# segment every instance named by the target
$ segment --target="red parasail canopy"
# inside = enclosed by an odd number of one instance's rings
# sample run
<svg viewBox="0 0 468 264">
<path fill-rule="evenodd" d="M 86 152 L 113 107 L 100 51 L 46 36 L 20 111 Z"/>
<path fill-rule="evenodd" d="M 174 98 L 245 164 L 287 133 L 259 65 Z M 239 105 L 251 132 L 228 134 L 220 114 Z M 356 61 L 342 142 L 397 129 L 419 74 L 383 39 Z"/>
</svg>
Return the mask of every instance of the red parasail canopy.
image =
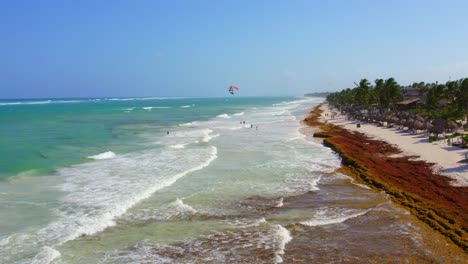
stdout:
<svg viewBox="0 0 468 264">
<path fill-rule="evenodd" d="M 231 85 L 228 90 L 230 90 L 228 91 L 232 94 L 234 94 L 234 88 L 235 90 L 239 90 L 239 88 L 237 86 L 233 85 Z"/>
</svg>

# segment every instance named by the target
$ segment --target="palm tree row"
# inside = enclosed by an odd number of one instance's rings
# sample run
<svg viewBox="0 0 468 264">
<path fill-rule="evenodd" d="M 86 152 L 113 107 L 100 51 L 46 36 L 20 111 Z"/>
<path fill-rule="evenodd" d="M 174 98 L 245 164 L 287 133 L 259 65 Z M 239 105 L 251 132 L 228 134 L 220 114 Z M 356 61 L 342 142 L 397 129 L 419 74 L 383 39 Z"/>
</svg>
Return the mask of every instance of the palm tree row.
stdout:
<svg viewBox="0 0 468 264">
<path fill-rule="evenodd" d="M 462 78 L 461 80 L 449 81 L 444 84 L 434 83 L 413 83 L 411 87 L 419 90 L 420 104 L 405 110 L 433 119 L 437 118 L 456 119 L 466 118 L 468 114 L 468 78 Z M 389 112 L 396 112 L 398 103 L 403 99 L 401 87 L 393 77 L 388 79 L 376 79 L 373 86 L 367 79 L 363 79 L 357 84 L 355 88 L 348 88 L 338 92 L 332 93 L 327 96 L 327 101 L 337 106 L 346 107 L 352 107 L 358 109 L 368 109 L 372 108 L 376 109 L 382 114 Z"/>
</svg>

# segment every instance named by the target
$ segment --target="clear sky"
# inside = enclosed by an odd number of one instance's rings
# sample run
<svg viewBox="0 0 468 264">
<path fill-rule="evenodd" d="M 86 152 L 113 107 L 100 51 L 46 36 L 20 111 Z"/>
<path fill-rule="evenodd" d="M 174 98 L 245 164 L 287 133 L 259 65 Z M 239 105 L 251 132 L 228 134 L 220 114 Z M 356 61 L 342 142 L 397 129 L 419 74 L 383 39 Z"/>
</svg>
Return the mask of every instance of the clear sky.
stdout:
<svg viewBox="0 0 468 264">
<path fill-rule="evenodd" d="M 308 92 L 335 91 L 350 87 L 364 77 L 370 79 L 394 77 L 401 84 L 408 84 L 414 81 L 443 82 L 468 76 L 468 1 L 395 0 L 389 1 L 361 0 L 303 0 L 211 0 L 130 0 L 126 1 L 114 0 L 73 0 L 41 1 L 3 0 L 0 5 L 0 98 L 94 97 L 159 96 L 227 96 L 227 86 L 235 84 L 240 87 L 239 95 L 246 96 L 268 95 L 301 95 Z"/>
</svg>

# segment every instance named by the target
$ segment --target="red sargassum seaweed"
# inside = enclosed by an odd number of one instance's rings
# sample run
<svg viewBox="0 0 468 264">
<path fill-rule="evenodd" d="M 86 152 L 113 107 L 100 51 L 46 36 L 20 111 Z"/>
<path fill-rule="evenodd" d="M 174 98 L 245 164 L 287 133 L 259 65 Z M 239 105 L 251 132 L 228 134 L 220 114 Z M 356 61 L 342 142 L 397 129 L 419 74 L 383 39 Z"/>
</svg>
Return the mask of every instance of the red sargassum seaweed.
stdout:
<svg viewBox="0 0 468 264">
<path fill-rule="evenodd" d="M 450 184 L 453 180 L 434 171 L 433 163 L 429 163 L 421 160 L 414 160 L 414 157 L 404 156 L 394 157 L 390 155 L 402 153 L 397 147 L 380 140 L 372 139 L 362 133 L 350 131 L 338 126 L 321 123 L 318 119 L 321 113 L 318 105 L 304 121 L 308 125 L 321 128 L 321 132 L 315 132 L 314 136 L 324 138 L 324 144 L 337 152 L 342 158 L 343 166 L 340 170 L 370 186 L 388 193 L 394 202 L 407 209 L 419 219 L 435 230 L 450 238 L 453 242 L 464 250 L 468 252 L 468 187 L 457 187 Z"/>
</svg>

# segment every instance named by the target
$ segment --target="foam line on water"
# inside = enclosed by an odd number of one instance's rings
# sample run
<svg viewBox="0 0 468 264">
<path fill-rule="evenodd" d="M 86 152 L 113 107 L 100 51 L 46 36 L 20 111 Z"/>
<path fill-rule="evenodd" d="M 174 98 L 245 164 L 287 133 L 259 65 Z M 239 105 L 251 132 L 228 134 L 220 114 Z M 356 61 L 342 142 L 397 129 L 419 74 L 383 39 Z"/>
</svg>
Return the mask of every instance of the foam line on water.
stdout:
<svg viewBox="0 0 468 264">
<path fill-rule="evenodd" d="M 172 107 L 155 106 L 150 106 L 148 107 L 142 107 L 143 110 L 151 111 L 153 109 L 168 109 Z"/>
<path fill-rule="evenodd" d="M 179 124 L 180 127 L 189 127 L 195 125 L 195 122 L 189 122 L 185 123 Z"/>
<path fill-rule="evenodd" d="M 115 153 L 111 151 L 106 151 L 108 152 L 104 152 L 96 155 L 90 156 L 86 157 L 90 159 L 100 160 L 113 158 L 117 155 Z"/>
<path fill-rule="evenodd" d="M 258 219 L 251 219 L 245 218 L 237 219 L 229 221 L 227 222 L 231 225 L 230 226 L 237 228 L 243 228 L 256 227 L 261 225 L 262 224 L 267 222 L 267 220 L 263 217 L 262 217 Z"/>
<path fill-rule="evenodd" d="M 181 149 L 185 148 L 186 144 L 177 144 L 175 145 L 168 146 L 171 148 L 176 149 Z"/>
<path fill-rule="evenodd" d="M 179 217 L 185 215 L 192 215 L 198 212 L 191 206 L 183 202 L 183 199 L 178 198 L 172 202 L 158 206 L 147 208 L 137 208 L 126 213 L 119 221 L 124 220 L 125 222 L 132 223 L 151 220 L 161 220 L 165 221 L 175 217 Z"/>
<path fill-rule="evenodd" d="M 221 135 L 217 134 L 212 134 L 213 130 L 209 129 L 206 129 L 203 131 L 204 135 L 202 139 L 202 143 L 203 142 L 207 143 L 208 142 L 212 139 L 217 137 Z"/>
<path fill-rule="evenodd" d="M 274 207 L 279 208 L 284 206 L 283 199 L 284 198 L 280 198 L 278 202 Z"/>
<path fill-rule="evenodd" d="M 223 118 L 227 119 L 228 118 L 232 118 L 227 114 L 221 114 L 216 116 L 219 118 Z"/>
<path fill-rule="evenodd" d="M 282 226 L 278 224 L 276 227 L 277 246 L 275 263 L 282 263 L 283 261 L 282 257 L 280 256 L 284 255 L 285 251 L 286 244 L 290 242 L 292 239 L 292 237 L 290 233 L 287 229 Z"/>
<path fill-rule="evenodd" d="M 115 218 L 122 216 L 128 209 L 147 198 L 160 189 L 173 185 L 177 180 L 191 173 L 209 166 L 218 156 L 216 146 L 206 146 L 186 151 L 182 155 L 174 150 L 167 150 L 160 152 L 148 151 L 119 156 L 114 159 L 101 160 L 91 163 L 86 163 L 59 170 L 57 173 L 65 177 L 65 182 L 59 187 L 63 192 L 67 193 L 53 210 L 57 216 L 56 220 L 40 230 L 22 233 L 17 233 L 1 239 L 0 244 L 4 245 L 3 249 L 7 252 L 16 252 L 34 256 L 38 263 L 48 263 L 48 259 L 58 254 L 49 254 L 54 247 L 83 235 L 92 235 L 114 225 Z M 176 205 L 190 211 L 187 205 L 176 201 Z"/>
<path fill-rule="evenodd" d="M 34 258 L 31 263 L 34 264 L 44 264 L 49 263 L 58 258 L 60 258 L 61 255 L 59 251 L 56 250 L 51 247 L 47 246 L 44 246 L 40 251 Z"/>
<path fill-rule="evenodd" d="M 48 100 L 44 101 L 30 101 L 20 102 L 22 101 L 16 102 L 4 102 L 0 103 L 0 105 L 4 106 L 19 105 L 33 105 L 48 104 L 52 103 L 52 100 Z"/>
<path fill-rule="evenodd" d="M 336 213 L 331 213 L 327 210 L 320 210 L 313 219 L 301 222 L 299 223 L 306 226 L 320 226 L 324 225 L 335 224 L 344 222 L 349 219 L 361 216 L 365 214 L 370 211 L 370 210 L 371 209 L 357 212 L 347 212 L 347 211 Z"/>
<path fill-rule="evenodd" d="M 130 208 L 136 204 L 140 201 L 147 198 L 151 195 L 158 190 L 169 186 L 175 183 L 179 179 L 192 172 L 202 169 L 207 166 L 213 161 L 217 158 L 217 150 L 215 146 L 210 146 L 211 151 L 211 157 L 206 161 L 199 165 L 177 174 L 173 176 L 165 181 L 159 183 L 154 185 L 139 193 L 134 196 L 129 198 L 126 202 L 122 203 L 118 206 L 111 207 L 107 212 L 100 213 L 96 219 L 89 219 L 89 221 L 84 221 L 85 224 L 78 226 L 77 231 L 73 237 L 74 239 L 77 235 L 84 234 L 91 235 L 103 230 L 107 227 L 115 225 L 113 219 L 123 214 Z"/>
<path fill-rule="evenodd" d="M 198 212 L 195 209 L 189 205 L 185 204 L 182 199 L 177 198 L 174 204 L 179 210 L 179 211 L 183 213 L 184 212 L 188 212 L 193 214 Z"/>
<path fill-rule="evenodd" d="M 138 98 L 112 98 L 94 99 L 99 101 L 101 100 L 110 101 L 130 101 L 149 100 L 168 100 L 181 99 L 185 99 L 185 97 L 140 97 L 142 98 L 136 97 Z"/>
</svg>

